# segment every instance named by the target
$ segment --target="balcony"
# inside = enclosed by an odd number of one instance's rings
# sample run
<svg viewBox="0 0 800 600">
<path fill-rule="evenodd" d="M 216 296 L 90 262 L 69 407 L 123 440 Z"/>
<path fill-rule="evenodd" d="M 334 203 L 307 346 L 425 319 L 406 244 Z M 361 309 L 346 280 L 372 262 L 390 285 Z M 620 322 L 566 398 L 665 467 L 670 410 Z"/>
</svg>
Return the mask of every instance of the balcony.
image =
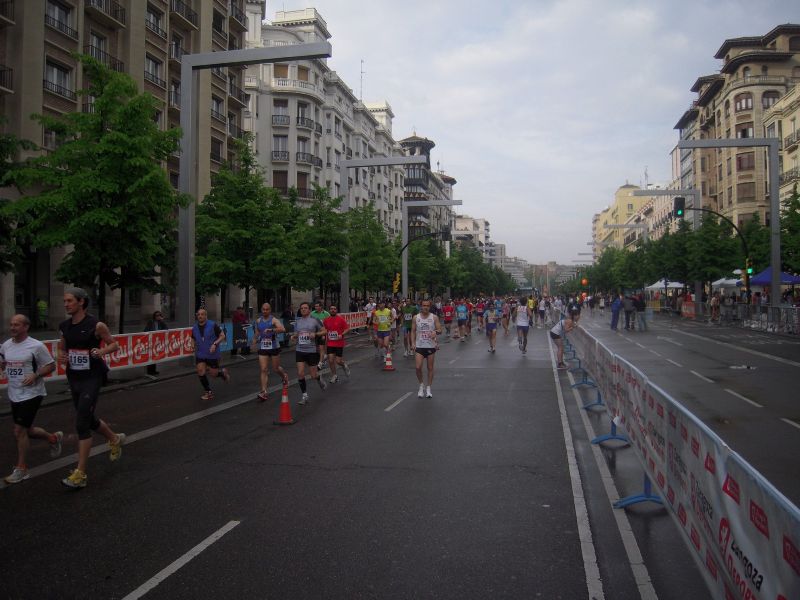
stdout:
<svg viewBox="0 0 800 600">
<path fill-rule="evenodd" d="M 219 152 L 211 151 L 210 153 L 210 157 L 211 161 L 217 163 L 221 164 L 223 162 L 223 158 L 221 154 Z"/>
<path fill-rule="evenodd" d="M 309 164 L 313 164 L 313 160 L 314 156 L 310 153 L 306 152 L 296 152 L 296 162 L 299 163 Z"/>
<path fill-rule="evenodd" d="M 183 56 L 186 52 L 186 50 L 178 44 L 173 42 L 169 46 L 169 57 L 170 61 L 176 64 L 180 64 Z"/>
<path fill-rule="evenodd" d="M 779 181 L 779 185 L 783 185 L 791 182 L 800 180 L 800 167 L 795 167 L 780 174 Z"/>
<path fill-rule="evenodd" d="M 315 133 L 318 135 L 322 135 L 322 133 L 323 129 L 321 124 L 319 123 L 315 123 Z"/>
<path fill-rule="evenodd" d="M 168 95 L 168 104 L 169 108 L 173 109 L 180 110 L 181 96 L 180 92 L 176 90 L 171 90 Z"/>
<path fill-rule="evenodd" d="M 84 53 L 90 56 L 94 59 L 103 64 L 112 70 L 119 72 L 124 72 L 124 63 L 96 46 L 86 45 L 84 48 Z"/>
<path fill-rule="evenodd" d="M 272 162 L 289 162 L 289 152 L 281 150 L 272 150 Z"/>
<path fill-rule="evenodd" d="M 166 89 L 166 82 L 157 75 L 148 71 L 144 71 L 144 79 L 155 85 L 160 87 Z"/>
<path fill-rule="evenodd" d="M 789 151 L 796 147 L 800 141 L 800 130 L 792 133 L 785 137 L 783 141 L 783 147 L 785 151 Z"/>
<path fill-rule="evenodd" d="M 272 115 L 272 126 L 289 126 L 291 121 L 289 115 L 285 115 L 279 114 L 281 115 Z"/>
<path fill-rule="evenodd" d="M 240 87 L 236 86 L 233 82 L 229 82 L 229 93 L 230 97 L 239 103 L 243 107 L 247 107 L 247 95 Z"/>
<path fill-rule="evenodd" d="M 313 130 L 316 123 L 311 119 L 305 117 L 299 116 L 296 119 L 296 124 L 298 128 L 303 128 Z"/>
<path fill-rule="evenodd" d="M 167 32 L 160 26 L 160 24 L 146 17 L 145 22 L 146 28 L 160 37 L 165 40 L 168 38 Z"/>
<path fill-rule="evenodd" d="M 230 37 L 228 49 L 231 50 L 239 50 L 242 48 L 241 44 L 238 39 L 234 37 Z"/>
<path fill-rule="evenodd" d="M 0 90 L 6 93 L 13 93 L 13 69 L 4 65 L 0 65 Z"/>
<path fill-rule="evenodd" d="M 13 0 L 5 0 L 0 2 L 0 27 L 8 25 L 15 25 L 14 10 L 14 4 Z"/>
<path fill-rule="evenodd" d="M 225 67 L 212 67 L 211 69 L 212 75 L 213 75 L 223 80 L 227 80 L 227 72 Z"/>
<path fill-rule="evenodd" d="M 90 114 L 94 114 L 96 109 L 95 106 L 95 102 L 91 101 L 87 101 L 82 104 L 82 112 L 85 113 Z"/>
<path fill-rule="evenodd" d="M 225 29 L 224 25 L 222 21 L 214 21 L 212 24 L 212 33 L 224 37 L 227 43 L 227 33 Z"/>
<path fill-rule="evenodd" d="M 52 82 L 45 79 L 43 83 L 44 90 L 68 99 L 74 101 L 76 100 L 77 96 L 75 92 L 65 87 Z"/>
<path fill-rule="evenodd" d="M 45 15 L 45 24 L 50 27 L 69 37 L 73 38 L 74 40 L 78 40 L 78 31 L 70 26 L 66 23 L 60 20 L 54 18 L 49 15 Z"/>
<path fill-rule="evenodd" d="M 240 31 L 247 31 L 248 23 L 248 19 L 240 7 L 233 0 L 230 4 L 229 23 L 231 30 L 236 29 Z"/>
<path fill-rule="evenodd" d="M 229 136 L 237 139 L 241 139 L 244 137 L 245 131 L 234 123 L 228 123 L 228 132 Z"/>
<path fill-rule="evenodd" d="M 312 96 L 321 101 L 324 101 L 324 93 L 312 83 L 307 81 L 292 79 L 281 78 L 271 79 L 271 86 L 274 91 L 283 92 L 294 92 L 307 94 Z"/>
<path fill-rule="evenodd" d="M 101 23 L 114 27 L 124 27 L 126 24 L 126 11 L 122 6 L 113 0 L 86 0 L 85 5 L 85 10 L 96 20 Z"/>
<path fill-rule="evenodd" d="M 225 122 L 226 121 L 226 117 L 224 115 L 213 108 L 211 108 L 210 111 L 211 117 L 219 121 Z"/>
<path fill-rule="evenodd" d="M 313 199 L 313 190 L 309 188 L 295 188 L 297 189 L 298 197 L 304 199 Z"/>
<path fill-rule="evenodd" d="M 321 158 L 317 157 L 313 157 L 313 166 L 316 168 L 321 169 L 323 165 L 323 162 Z"/>
<path fill-rule="evenodd" d="M 177 22 L 182 23 L 185 28 L 198 29 L 198 14 L 190 8 L 186 3 L 181 0 L 171 0 L 170 7 L 171 15 Z"/>
</svg>

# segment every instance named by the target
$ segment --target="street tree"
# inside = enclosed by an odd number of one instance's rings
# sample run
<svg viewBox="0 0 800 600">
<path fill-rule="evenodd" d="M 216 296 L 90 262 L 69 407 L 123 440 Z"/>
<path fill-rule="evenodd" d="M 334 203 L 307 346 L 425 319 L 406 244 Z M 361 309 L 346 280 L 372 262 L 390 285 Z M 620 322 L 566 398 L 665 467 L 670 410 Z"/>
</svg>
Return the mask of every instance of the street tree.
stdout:
<svg viewBox="0 0 800 600">
<path fill-rule="evenodd" d="M 97 288 L 100 318 L 106 315 L 106 287 L 121 290 L 120 329 L 124 320 L 124 301 L 126 288 L 143 288 L 154 292 L 163 290 L 157 265 L 164 264 L 174 252 L 177 208 L 188 201 L 172 188 L 162 165 L 178 147 L 180 130 L 161 131 L 154 120 L 160 103 L 148 93 L 139 93 L 133 80 L 126 74 L 114 72 L 90 57 L 80 56 L 89 87 L 79 93 L 91 102 L 92 110 L 59 116 L 33 115 L 46 131 L 54 131 L 58 147 L 30 160 L 14 174 L 14 182 L 29 193 L 11 206 L 19 225 L 19 232 L 39 248 L 68 247 L 67 254 L 56 272 L 58 280 Z"/>
<path fill-rule="evenodd" d="M 394 277 L 396 263 L 396 254 L 381 223 L 377 219 L 374 205 L 371 201 L 368 205 L 351 208 L 347 213 L 348 263 L 351 287 L 360 291 L 365 299 L 369 290 L 385 289 Z M 342 298 L 342 303 L 347 299 Z"/>
<path fill-rule="evenodd" d="M 800 195 L 798 192 L 797 184 L 795 184 L 792 193 L 787 200 L 783 202 L 781 213 L 781 235 L 782 257 L 783 268 L 794 273 L 800 273 Z"/>
<path fill-rule="evenodd" d="M 11 204 L 8 199 L 0 198 L 0 273 L 6 273 L 11 272 L 22 255 L 20 243 L 17 239 L 17 231 L 15 220 L 9 209 Z M 35 150 L 36 146 L 32 142 L 20 139 L 16 135 L 5 133 L 0 133 L 0 187 L 8 187 L 13 184 L 14 172 L 22 165 L 18 160 L 20 152 L 24 150 Z M 6 118 L 0 118 L 0 125 L 5 124 Z"/>
</svg>

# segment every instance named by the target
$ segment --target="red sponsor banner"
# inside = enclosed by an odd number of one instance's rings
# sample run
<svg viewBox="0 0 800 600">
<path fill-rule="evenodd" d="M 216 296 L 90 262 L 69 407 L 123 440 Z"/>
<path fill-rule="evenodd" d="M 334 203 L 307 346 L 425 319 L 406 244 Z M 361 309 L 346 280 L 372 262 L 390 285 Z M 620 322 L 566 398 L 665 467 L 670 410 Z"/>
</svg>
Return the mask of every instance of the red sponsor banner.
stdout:
<svg viewBox="0 0 800 600">
<path fill-rule="evenodd" d="M 794 543 L 785 535 L 783 537 L 783 558 L 790 566 L 800 578 L 800 551 Z"/>
<path fill-rule="evenodd" d="M 57 356 L 57 349 L 58 341 L 45 341 L 44 344 L 50 354 L 51 354 L 55 360 Z M 52 372 L 45 376 L 46 380 L 57 375 L 64 375 L 65 373 L 62 366 L 58 364 L 56 359 L 56 370 Z"/>
<path fill-rule="evenodd" d="M 194 353 L 194 345 L 192 337 L 192 328 L 187 328 L 182 330 L 182 355 L 187 356 L 192 356 Z"/>
<path fill-rule="evenodd" d="M 167 332 L 167 358 L 178 358 L 181 356 L 183 345 L 183 330 L 171 330 Z"/>
<path fill-rule="evenodd" d="M 750 506 L 750 519 L 753 524 L 766 538 L 770 538 L 769 532 L 768 517 L 763 508 L 753 501 L 751 499 Z"/>
<path fill-rule="evenodd" d="M 144 365 L 150 361 L 150 333 L 144 334 L 135 334 L 130 336 L 131 358 L 133 365 Z"/>
<path fill-rule="evenodd" d="M 106 360 L 107 363 L 111 369 L 123 368 L 130 366 L 130 334 L 114 336 L 115 341 L 117 341 L 119 347 L 116 351 L 110 354 Z"/>
<path fill-rule="evenodd" d="M 163 361 L 167 356 L 167 332 L 155 332 L 151 334 L 151 360 L 154 362 Z"/>
<path fill-rule="evenodd" d="M 723 492 L 725 493 L 735 501 L 737 505 L 740 504 L 740 491 L 739 486 L 735 479 L 728 474 L 723 485 Z"/>
</svg>

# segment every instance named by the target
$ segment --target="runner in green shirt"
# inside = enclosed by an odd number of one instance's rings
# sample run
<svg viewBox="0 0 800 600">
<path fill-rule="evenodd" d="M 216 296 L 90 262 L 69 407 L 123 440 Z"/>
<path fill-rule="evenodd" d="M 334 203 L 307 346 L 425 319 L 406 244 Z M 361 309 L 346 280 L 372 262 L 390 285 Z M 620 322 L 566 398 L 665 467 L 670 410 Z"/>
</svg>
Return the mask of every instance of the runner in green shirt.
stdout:
<svg viewBox="0 0 800 600">
<path fill-rule="evenodd" d="M 322 369 L 328 366 L 326 346 L 326 336 L 317 338 L 317 349 L 322 358 L 318 365 L 318 369 Z M 313 310 L 310 313 L 310 317 L 314 318 L 323 323 L 325 319 L 331 316 L 329 312 L 323 308 L 321 301 L 315 301 Z"/>
<path fill-rule="evenodd" d="M 401 309 L 401 313 L 403 322 L 403 331 L 404 357 L 410 356 L 414 356 L 413 346 L 411 338 L 411 333 L 413 318 L 419 311 L 417 305 L 404 298 Z"/>
</svg>

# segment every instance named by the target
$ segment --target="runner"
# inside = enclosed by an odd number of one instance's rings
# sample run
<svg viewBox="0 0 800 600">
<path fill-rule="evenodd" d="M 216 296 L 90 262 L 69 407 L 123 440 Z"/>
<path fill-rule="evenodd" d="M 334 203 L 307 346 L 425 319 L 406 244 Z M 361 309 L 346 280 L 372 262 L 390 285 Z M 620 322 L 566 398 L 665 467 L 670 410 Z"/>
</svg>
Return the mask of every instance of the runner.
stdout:
<svg viewBox="0 0 800 600">
<path fill-rule="evenodd" d="M 78 436 L 78 462 L 76 467 L 61 483 L 66 486 L 74 489 L 86 487 L 88 479 L 86 469 L 92 446 L 92 432 L 97 431 L 107 438 L 110 451 L 109 455 L 110 461 L 117 461 L 121 456 L 126 434 L 113 432 L 105 421 L 97 418 L 95 412 L 101 386 L 108 368 L 102 357 L 118 350 L 118 344 L 111 335 L 107 326 L 86 312 L 89 302 L 87 293 L 81 288 L 68 288 L 63 297 L 65 311 L 70 317 L 59 325 L 60 338 L 58 344 L 57 359 L 60 364 L 64 365 L 76 413 L 76 428 Z M 106 346 L 100 348 L 101 340 Z"/>
<path fill-rule="evenodd" d="M 388 308 L 391 310 L 390 343 L 391 350 L 394 350 L 398 334 L 401 330 L 402 324 L 402 315 L 399 310 L 397 299 L 390 301 Z"/>
<path fill-rule="evenodd" d="M 268 377 L 270 364 L 273 372 L 278 373 L 281 377 L 284 385 L 288 384 L 288 373 L 280 366 L 280 346 L 276 334 L 285 333 L 285 328 L 279 319 L 271 315 L 271 307 L 270 303 L 264 303 L 261 308 L 261 315 L 256 319 L 252 345 L 257 348 L 260 373 L 260 380 L 261 390 L 258 395 L 258 400 L 263 402 L 268 400 Z"/>
<path fill-rule="evenodd" d="M 486 333 L 489 343 L 489 352 L 493 354 L 496 350 L 496 344 L 497 326 L 500 319 L 500 312 L 497 308 L 493 300 L 488 303 L 484 313 L 484 318 Z"/>
<path fill-rule="evenodd" d="M 448 302 L 442 307 L 443 319 L 448 343 L 450 341 L 451 333 L 452 323 L 455 313 L 455 307 L 452 300 L 448 300 Z"/>
<path fill-rule="evenodd" d="M 563 370 L 567 368 L 563 360 L 563 338 L 565 334 L 574 329 L 577 325 L 572 319 L 566 318 L 568 319 L 560 319 L 550 331 L 550 336 L 557 346 L 557 368 Z"/>
<path fill-rule="evenodd" d="M 547 303 L 546 297 L 541 297 L 543 298 L 539 298 L 537 305 L 537 309 L 540 325 L 543 329 L 545 325 L 546 301 Z"/>
<path fill-rule="evenodd" d="M 202 308 L 196 312 L 196 321 L 192 329 L 191 335 L 196 356 L 196 368 L 199 379 L 205 391 L 202 400 L 213 400 L 214 396 L 206 373 L 210 372 L 213 377 L 219 377 L 228 382 L 230 377 L 226 368 L 220 368 L 221 353 L 219 349 L 226 336 L 225 331 L 216 323 L 208 319 L 206 310 Z"/>
<path fill-rule="evenodd" d="M 471 337 L 472 327 L 472 321 L 474 313 L 475 307 L 473 303 L 468 299 L 466 301 L 467 312 L 468 310 L 467 317 L 466 327 L 467 333 L 467 337 Z"/>
<path fill-rule="evenodd" d="M 376 333 L 379 350 L 384 361 L 386 353 L 389 352 L 389 338 L 391 333 L 392 311 L 386 306 L 385 300 L 381 299 L 378 302 L 378 307 L 374 312 L 374 320 L 377 325 L 377 329 Z"/>
<path fill-rule="evenodd" d="M 468 308 L 465 301 L 462 297 L 456 307 L 456 312 L 459 334 L 462 343 L 466 341 L 466 327 L 468 316 Z"/>
<path fill-rule="evenodd" d="M 302 393 L 299 405 L 305 405 L 309 399 L 307 391 L 305 376 L 305 366 L 309 365 L 311 377 L 316 380 L 321 389 L 325 390 L 327 386 L 318 373 L 318 365 L 320 360 L 318 339 L 325 336 L 326 332 L 322 323 L 317 319 L 310 316 L 311 310 L 308 302 L 302 302 L 299 309 L 302 316 L 297 319 L 295 326 L 295 333 L 290 337 L 297 342 L 296 349 L 296 365 L 298 376 L 298 384 Z"/>
<path fill-rule="evenodd" d="M 475 311 L 477 318 L 477 330 L 479 334 L 484 326 L 484 313 L 486 309 L 487 305 L 482 296 L 479 297 L 475 306 Z"/>
<path fill-rule="evenodd" d="M 504 335 L 509 335 L 509 329 L 510 307 L 510 303 L 507 298 L 506 300 L 502 305 L 501 311 L 502 319 L 502 325 L 504 329 Z"/>
<path fill-rule="evenodd" d="M 527 344 L 528 334 L 532 313 L 525 298 L 521 297 L 514 316 L 516 325 L 519 348 L 524 355 L 527 351 Z"/>
<path fill-rule="evenodd" d="M 436 315 L 430 314 L 431 300 L 423 300 L 421 306 L 421 312 L 414 317 L 412 327 L 412 337 L 414 341 L 415 359 L 415 369 L 419 385 L 418 397 L 433 398 L 431 387 L 434 375 L 434 367 L 435 353 L 438 348 L 437 337 L 442 331 L 439 319 Z M 427 362 L 427 388 L 426 390 L 423 381 L 423 362 Z"/>
<path fill-rule="evenodd" d="M 351 331 L 345 319 L 338 314 L 338 309 L 336 305 L 331 305 L 329 311 L 331 316 L 327 317 L 323 323 L 327 338 L 328 362 L 331 374 L 329 379 L 329 383 L 334 384 L 338 382 L 337 365 L 342 367 L 348 379 L 350 375 L 350 368 L 344 360 L 343 355 L 346 334 Z"/>
<path fill-rule="evenodd" d="M 325 345 L 326 340 L 325 337 L 317 338 L 317 343 L 318 347 L 317 350 L 321 358 L 320 362 L 317 366 L 320 370 L 328 366 L 327 355 Z M 330 313 L 324 309 L 321 301 L 316 301 L 314 304 L 314 310 L 311 311 L 310 316 L 317 319 L 321 323 L 330 316 Z"/>
<path fill-rule="evenodd" d="M 374 344 L 377 352 L 377 341 L 375 333 L 375 329 L 372 318 L 374 310 L 376 309 L 376 305 L 372 297 L 369 297 L 367 303 L 364 307 L 364 311 L 368 314 L 367 315 L 366 325 L 370 341 Z"/>
<path fill-rule="evenodd" d="M 413 356 L 414 352 L 412 351 L 413 345 L 411 335 L 412 324 L 414 316 L 419 313 L 416 304 L 412 303 L 408 300 L 404 300 L 401 311 L 402 315 L 403 329 L 404 357 Z"/>
<path fill-rule="evenodd" d="M 43 378 L 55 369 L 55 362 L 46 347 L 39 341 L 29 337 L 30 320 L 26 315 L 18 314 L 10 318 L 10 338 L 0 346 L 0 371 L 5 370 L 8 381 L 7 393 L 11 406 L 14 425 L 13 429 L 17 444 L 18 459 L 12 473 L 3 479 L 8 484 L 20 483 L 29 477 L 26 460 L 31 438 L 46 440 L 50 445 L 50 457 L 55 458 L 61 455 L 63 432 L 59 431 L 52 433 L 32 425 L 46 392 Z"/>
</svg>

